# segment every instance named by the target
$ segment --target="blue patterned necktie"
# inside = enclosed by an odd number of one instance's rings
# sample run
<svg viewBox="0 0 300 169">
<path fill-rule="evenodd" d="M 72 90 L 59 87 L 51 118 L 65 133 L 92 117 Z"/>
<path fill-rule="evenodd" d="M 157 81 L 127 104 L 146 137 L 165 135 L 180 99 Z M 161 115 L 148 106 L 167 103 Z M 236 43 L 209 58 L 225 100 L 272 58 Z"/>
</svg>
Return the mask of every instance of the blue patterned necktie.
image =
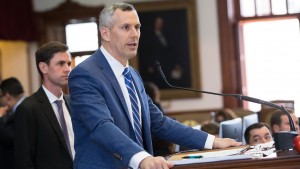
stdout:
<svg viewBox="0 0 300 169">
<path fill-rule="evenodd" d="M 62 100 L 56 100 L 55 103 L 56 103 L 59 116 L 59 120 L 61 125 L 61 127 L 64 137 L 65 140 L 68 148 L 68 150 L 72 158 L 72 154 L 71 150 L 69 137 L 66 123 L 64 116 L 64 114 L 62 106 Z"/>
<path fill-rule="evenodd" d="M 130 98 L 132 110 L 133 115 L 134 127 L 135 134 L 137 142 L 141 147 L 143 147 L 143 143 L 142 134 L 140 117 L 139 110 L 138 102 L 135 88 L 134 87 L 133 81 L 130 73 L 128 68 L 125 68 L 123 74 L 125 78 L 125 84 L 127 88 Z"/>
</svg>

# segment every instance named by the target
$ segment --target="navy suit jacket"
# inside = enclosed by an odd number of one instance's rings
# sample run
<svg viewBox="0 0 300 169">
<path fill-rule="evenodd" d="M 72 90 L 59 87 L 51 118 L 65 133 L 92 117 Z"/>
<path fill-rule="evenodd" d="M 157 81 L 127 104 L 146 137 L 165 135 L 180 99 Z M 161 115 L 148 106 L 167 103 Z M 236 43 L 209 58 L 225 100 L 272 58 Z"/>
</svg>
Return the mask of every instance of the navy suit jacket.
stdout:
<svg viewBox="0 0 300 169">
<path fill-rule="evenodd" d="M 138 73 L 130 66 L 131 75 L 132 75 L 141 105 L 142 117 L 142 128 L 144 145 L 144 149 L 136 144 L 135 137 L 125 100 L 118 82 L 109 64 L 100 49 L 91 56 L 72 70 L 69 77 L 70 107 L 75 138 L 75 150 L 76 152 L 74 164 L 75 169 L 95 169 L 103 168 L 110 169 L 127 168 L 130 160 L 134 154 L 143 151 L 153 154 L 151 138 L 151 133 L 161 139 L 168 140 L 178 144 L 200 149 L 204 148 L 205 142 L 208 134 L 188 127 L 163 115 L 161 111 L 154 105 L 152 101 L 145 92 L 142 80 Z"/>
</svg>

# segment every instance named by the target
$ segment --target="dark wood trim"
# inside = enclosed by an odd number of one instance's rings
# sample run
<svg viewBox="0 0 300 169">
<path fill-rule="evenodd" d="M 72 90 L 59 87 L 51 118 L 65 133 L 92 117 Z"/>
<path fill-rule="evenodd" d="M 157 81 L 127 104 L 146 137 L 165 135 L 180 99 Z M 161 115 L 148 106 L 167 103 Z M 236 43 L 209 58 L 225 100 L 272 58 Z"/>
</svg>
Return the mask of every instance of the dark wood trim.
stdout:
<svg viewBox="0 0 300 169">
<path fill-rule="evenodd" d="M 238 44 L 237 35 L 237 26 L 235 23 L 235 9 L 234 0 L 225 0 L 223 1 L 217 1 L 218 12 L 219 24 L 220 46 L 221 66 L 222 73 L 221 71 L 222 77 L 222 84 L 223 88 L 221 92 L 231 94 L 233 93 L 237 94 L 242 93 L 241 80 L 241 74 L 240 61 L 237 49 Z M 242 107 L 242 102 L 233 97 L 224 97 L 223 102 L 225 107 L 231 108 Z"/>
<path fill-rule="evenodd" d="M 287 17 L 297 17 L 300 15 L 298 14 L 286 14 L 282 15 L 274 15 L 262 16 L 256 17 L 258 16 L 251 17 L 247 17 L 237 16 L 236 19 L 237 21 L 241 21 L 245 20 L 249 21 L 250 20 L 267 19 L 273 19 Z"/>
</svg>

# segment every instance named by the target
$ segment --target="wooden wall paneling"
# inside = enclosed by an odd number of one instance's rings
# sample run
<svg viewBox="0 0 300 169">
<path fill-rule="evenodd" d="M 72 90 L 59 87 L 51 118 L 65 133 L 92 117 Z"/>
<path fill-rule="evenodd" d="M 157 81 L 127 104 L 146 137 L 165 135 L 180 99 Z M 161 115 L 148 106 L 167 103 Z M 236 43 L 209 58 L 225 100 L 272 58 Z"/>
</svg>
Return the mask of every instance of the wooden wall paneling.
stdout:
<svg viewBox="0 0 300 169">
<path fill-rule="evenodd" d="M 234 10 L 235 12 L 234 5 L 235 0 L 227 0 L 223 1 L 217 1 L 219 24 L 220 46 L 221 55 L 222 84 L 223 88 L 222 92 L 228 94 L 242 94 L 241 78 L 241 74 L 240 61 L 238 53 L 238 44 L 236 26 L 234 21 L 235 19 Z M 224 107 L 231 108 L 242 107 L 242 102 L 233 97 L 224 97 Z"/>
</svg>

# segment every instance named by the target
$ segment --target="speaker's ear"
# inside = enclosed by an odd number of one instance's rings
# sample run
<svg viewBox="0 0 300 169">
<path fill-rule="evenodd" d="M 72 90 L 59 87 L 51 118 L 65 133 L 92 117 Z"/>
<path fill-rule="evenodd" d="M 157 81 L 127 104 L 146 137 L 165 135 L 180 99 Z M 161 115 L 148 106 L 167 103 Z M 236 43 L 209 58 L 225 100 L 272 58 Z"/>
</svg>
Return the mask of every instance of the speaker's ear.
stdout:
<svg viewBox="0 0 300 169">
<path fill-rule="evenodd" d="M 99 29 L 101 36 L 102 39 L 106 41 L 110 41 L 110 29 L 106 27 L 103 27 Z"/>
<path fill-rule="evenodd" d="M 39 65 L 38 65 L 40 70 L 43 74 L 48 72 L 48 65 L 44 62 L 40 62 Z"/>
</svg>

